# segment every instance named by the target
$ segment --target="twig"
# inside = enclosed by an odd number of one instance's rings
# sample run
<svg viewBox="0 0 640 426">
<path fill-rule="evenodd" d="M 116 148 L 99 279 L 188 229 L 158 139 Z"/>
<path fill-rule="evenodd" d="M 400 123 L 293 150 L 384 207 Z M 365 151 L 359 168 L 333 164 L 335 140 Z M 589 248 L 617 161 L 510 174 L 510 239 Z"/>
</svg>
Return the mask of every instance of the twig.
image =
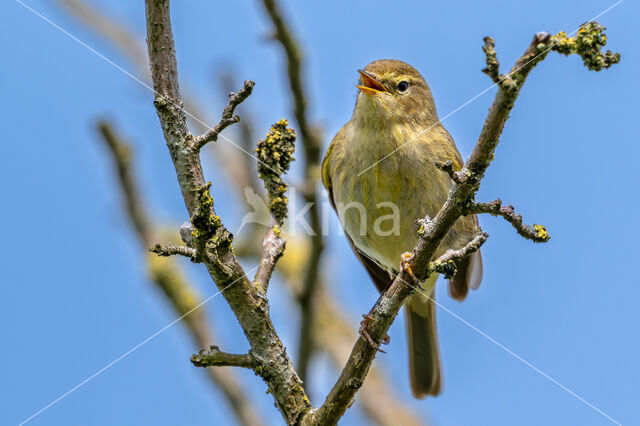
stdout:
<svg viewBox="0 0 640 426">
<path fill-rule="evenodd" d="M 171 242 L 165 245 L 157 244 L 153 247 L 148 250 L 160 256 L 169 257 L 169 256 L 178 255 L 190 258 L 194 263 L 196 260 L 196 250 L 192 248 L 184 246 L 177 246 Z"/>
<path fill-rule="evenodd" d="M 213 345 L 207 350 L 201 349 L 199 353 L 191 356 L 191 362 L 198 367 L 213 367 L 224 366 L 239 367 L 253 369 L 259 366 L 251 355 L 252 354 L 232 354 L 220 351 L 218 346 Z"/>
<path fill-rule="evenodd" d="M 485 53 L 486 61 L 486 68 L 483 69 L 482 72 L 488 75 L 495 83 L 499 83 L 500 79 L 499 70 L 500 65 L 496 55 L 494 38 L 490 37 L 486 37 L 482 40 L 484 40 L 483 52 Z"/>
<path fill-rule="evenodd" d="M 193 309 L 201 304 L 201 298 L 192 286 L 184 277 L 176 264 L 168 259 L 160 259 L 150 255 L 145 257 L 150 278 L 161 290 L 178 314 L 182 316 L 188 313 L 183 319 L 195 344 L 199 347 L 204 347 L 216 340 L 206 321 L 206 309 L 203 305 L 198 310 Z M 115 131 L 112 125 L 105 121 L 99 121 L 98 129 L 116 168 L 120 186 L 128 213 L 128 217 L 131 222 L 142 247 L 147 248 L 154 234 L 159 234 L 154 228 L 142 201 L 133 169 L 130 146 Z M 206 372 L 213 385 L 219 389 L 240 423 L 245 426 L 258 426 L 262 424 L 250 401 L 232 371 L 207 368 Z"/>
<path fill-rule="evenodd" d="M 254 125 L 251 111 L 247 106 L 243 106 L 242 118 L 237 127 L 238 131 L 235 140 L 239 144 L 243 151 L 238 149 L 214 152 L 214 156 L 224 155 L 217 160 L 227 165 L 226 171 L 229 177 L 229 181 L 234 184 L 238 193 L 242 193 L 248 187 L 252 189 L 256 194 L 261 194 L 262 184 L 258 181 L 255 166 L 254 157 L 245 154 L 254 150 L 257 138 L 254 135 Z M 222 93 L 229 93 L 239 86 L 235 79 L 231 69 L 225 68 L 218 72 L 218 84 Z"/>
<path fill-rule="evenodd" d="M 287 61 L 287 74 L 294 105 L 294 115 L 300 131 L 300 136 L 304 152 L 304 160 L 305 180 L 302 191 L 305 202 L 310 205 L 309 214 L 310 226 L 312 231 L 311 240 L 311 248 L 307 264 L 303 290 L 300 294 L 299 301 L 302 316 L 299 335 L 298 372 L 304 383 L 308 382 L 308 366 L 314 347 L 313 337 L 311 330 L 314 314 L 314 298 L 318 283 L 318 271 L 324 245 L 321 231 L 320 208 L 317 198 L 317 183 L 319 179 L 319 172 L 321 149 L 321 141 L 318 135 L 318 131 L 310 126 L 307 111 L 307 100 L 302 81 L 302 57 L 299 46 L 293 36 L 276 0 L 263 0 L 263 4 L 274 28 L 274 38 L 282 45 Z"/>
<path fill-rule="evenodd" d="M 254 279 L 255 283 L 259 284 L 266 292 L 273 271 L 278 260 L 282 256 L 286 242 L 281 235 L 281 228 L 287 215 L 288 201 L 286 195 L 287 185 L 282 179 L 282 175 L 288 170 L 293 157 L 296 135 L 293 129 L 286 128 L 289 123 L 285 120 L 281 120 L 272 126 L 270 131 L 265 139 L 260 141 L 256 150 L 258 161 L 258 175 L 263 181 L 269 199 L 270 224 L 262 244 L 263 249 L 259 268 Z"/>
<path fill-rule="evenodd" d="M 518 60 L 509 74 L 502 79 L 492 106 L 486 119 L 480 136 L 470 156 L 461 172 L 467 178 L 462 182 L 454 182 L 450 190 L 447 200 L 433 220 L 423 220 L 423 230 L 413 251 L 412 257 L 408 264 L 403 262 L 401 270 L 391 285 L 380 297 L 369 314 L 372 319 L 368 323 L 367 332 L 374 341 L 382 341 L 399 310 L 418 283 L 415 278 L 421 280 L 428 277 L 431 259 L 442 241 L 459 217 L 465 213 L 465 206 L 472 202 L 486 170 L 494 158 L 495 150 L 505 123 L 529 72 L 543 59 L 552 47 L 551 36 L 547 33 L 538 33 L 525 52 Z M 316 410 L 309 412 L 301 423 L 308 424 L 335 424 L 352 403 L 356 393 L 361 386 L 369 368 L 377 353 L 377 349 L 368 344 L 361 338 L 356 343 L 344 369 L 322 406 Z M 580 45 L 580 38 L 573 41 Z"/>
<path fill-rule="evenodd" d="M 487 213 L 496 216 L 500 216 L 510 223 L 522 237 L 529 239 L 535 242 L 545 242 L 549 240 L 550 236 L 543 225 L 534 224 L 533 226 L 523 223 L 522 215 L 515 213 L 513 205 L 502 206 L 502 202 L 499 198 L 493 201 L 486 203 L 473 203 L 465 209 L 465 215 L 472 214 L 478 214 Z"/>
<path fill-rule="evenodd" d="M 430 262 L 427 270 L 427 274 L 430 275 L 433 273 L 441 273 L 448 279 L 452 279 L 456 272 L 456 266 L 457 262 L 467 257 L 478 250 L 486 241 L 488 237 L 487 233 L 484 232 L 476 236 L 463 247 L 459 249 L 449 249 L 434 261 Z"/>
<path fill-rule="evenodd" d="M 464 180 L 464 176 L 463 176 L 458 172 L 454 169 L 453 161 L 449 160 L 443 162 L 438 161 L 434 164 L 437 168 L 445 172 L 450 176 L 451 180 L 456 183 L 460 183 Z"/>
<path fill-rule="evenodd" d="M 247 79 L 239 91 L 230 93 L 227 106 L 224 108 L 221 119 L 216 125 L 204 134 L 196 138 L 193 142 L 196 150 L 201 150 L 207 143 L 216 141 L 219 134 L 230 125 L 239 122 L 240 120 L 239 116 L 233 116 L 236 107 L 251 95 L 255 83 Z"/>
</svg>

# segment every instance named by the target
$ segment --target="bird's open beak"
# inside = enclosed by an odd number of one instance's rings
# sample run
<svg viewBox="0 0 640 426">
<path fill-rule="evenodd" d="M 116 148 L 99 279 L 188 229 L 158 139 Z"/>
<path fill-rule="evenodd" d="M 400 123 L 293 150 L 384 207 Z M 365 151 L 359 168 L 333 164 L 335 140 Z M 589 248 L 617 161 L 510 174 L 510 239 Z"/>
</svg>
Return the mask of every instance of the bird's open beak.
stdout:
<svg viewBox="0 0 640 426">
<path fill-rule="evenodd" d="M 383 92 L 388 92 L 388 90 L 370 74 L 362 70 L 358 70 L 358 72 L 361 76 L 362 80 L 362 85 L 357 85 L 356 87 L 366 94 L 375 94 Z"/>
</svg>

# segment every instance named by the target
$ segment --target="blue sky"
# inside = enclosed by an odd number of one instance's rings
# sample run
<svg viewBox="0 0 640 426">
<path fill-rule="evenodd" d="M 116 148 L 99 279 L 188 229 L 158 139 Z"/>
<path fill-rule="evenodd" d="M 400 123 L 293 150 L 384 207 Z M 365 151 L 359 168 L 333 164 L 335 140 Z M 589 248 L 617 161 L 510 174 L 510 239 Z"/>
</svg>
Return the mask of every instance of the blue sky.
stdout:
<svg viewBox="0 0 640 426">
<path fill-rule="evenodd" d="M 535 245 L 518 237 L 508 224 L 492 217 L 481 217 L 481 225 L 491 236 L 483 250 L 486 271 L 482 287 L 461 304 L 447 298 L 443 286 L 438 287 L 438 301 L 469 324 L 442 310 L 437 313 L 445 375 L 444 393 L 438 398 L 414 402 L 409 391 L 402 320 L 392 326 L 389 350 L 375 360 L 389 375 L 393 392 L 436 425 L 612 425 L 588 403 L 625 425 L 640 423 L 633 397 L 640 381 L 637 304 L 640 294 L 636 270 L 639 203 L 634 160 L 639 157 L 636 104 L 638 97 L 637 3 L 626 0 L 598 19 L 608 30 L 609 48 L 622 53 L 622 63 L 603 73 L 589 72 L 576 57 L 549 56 L 530 76 L 508 123 L 478 199 L 511 202 L 528 222 L 543 223 L 553 236 L 548 244 Z M 0 42 L 4 50 L 0 79 L 3 163 L 0 169 L 2 295 L 0 313 L 0 424 L 18 424 L 175 319 L 175 314 L 146 278 L 139 246 L 122 211 L 109 160 L 92 127 L 98 117 L 110 117 L 133 143 L 145 197 L 159 223 L 182 223 L 187 218 L 148 90 L 16 2 L 11 0 L 0 3 Z M 536 31 L 571 31 L 612 5 L 613 1 L 512 2 L 507 1 L 383 2 L 367 1 L 284 2 L 284 9 L 307 55 L 306 79 L 312 118 L 325 128 L 325 145 L 350 116 L 355 98 L 356 70 L 374 59 L 397 58 L 413 64 L 429 81 L 441 118 L 490 87 L 490 80 L 479 71 L 483 67 L 482 36 L 492 35 L 504 70 L 514 62 Z M 233 424 L 231 415 L 199 370 L 192 367 L 187 358 L 196 350 L 178 323 L 29 422 L 34 425 Z M 280 49 L 265 39 L 270 28 L 257 1 L 173 3 L 173 17 L 181 79 L 204 98 L 211 117 L 216 117 L 227 96 L 219 92 L 213 77 L 220 66 L 233 66 L 238 79 L 255 79 L 257 87 L 245 106 L 253 112 L 257 136 L 265 134 L 270 124 L 291 114 Z M 360 314 L 369 310 L 377 295 L 343 238 L 332 236 L 324 266 L 330 272 L 332 291 L 348 311 L 355 330 Z M 464 156 L 470 152 L 495 92 L 493 88 L 443 121 Z M 134 70 L 128 59 L 48 1 L 25 0 L 27 4 L 125 69 Z M 214 298 L 205 306 L 226 350 L 246 350 L 244 338 L 222 298 Z M 228 191 L 224 179 L 211 162 L 205 171 L 212 181 L 219 213 L 231 229 L 240 224 L 239 196 Z M 274 320 L 285 342 L 294 351 L 297 313 L 289 308 L 281 284 L 270 286 Z M 143 1 L 95 1 L 144 38 Z M 280 420 L 263 383 L 249 372 L 238 372 L 264 417 L 276 425 Z M 337 375 L 320 359 L 315 365 L 311 394 L 319 404 Z M 204 296 L 216 292 L 200 267 L 184 265 Z M 571 391 L 562 388 L 473 329 L 469 323 Z M 352 408 L 343 424 L 361 424 L 365 420 Z"/>
</svg>

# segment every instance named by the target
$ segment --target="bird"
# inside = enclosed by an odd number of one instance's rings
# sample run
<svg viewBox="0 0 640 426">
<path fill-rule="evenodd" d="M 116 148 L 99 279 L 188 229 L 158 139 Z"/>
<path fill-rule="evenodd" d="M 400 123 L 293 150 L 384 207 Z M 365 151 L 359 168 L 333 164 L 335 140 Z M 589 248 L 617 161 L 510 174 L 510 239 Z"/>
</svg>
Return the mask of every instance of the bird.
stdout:
<svg viewBox="0 0 640 426">
<path fill-rule="evenodd" d="M 322 163 L 322 181 L 352 249 L 367 271 L 379 291 L 383 293 L 399 272 L 401 256 L 414 248 L 418 238 L 418 218 L 434 217 L 446 200 L 452 183 L 449 175 L 438 168 L 435 163 L 451 161 L 455 171 L 461 169 L 463 161 L 451 136 L 440 122 L 431 91 L 422 75 L 412 66 L 399 60 L 383 59 L 369 63 L 359 74 L 357 99 L 351 119 L 338 131 L 328 148 Z M 412 393 L 417 398 L 440 395 L 442 388 L 442 372 L 436 328 L 434 289 L 438 274 L 433 274 L 410 296 L 405 304 L 409 358 L 409 374 Z M 449 284 L 449 295 L 462 302 L 470 289 L 477 289 L 482 279 L 482 258 L 479 250 L 458 263 L 456 272 Z M 479 232 L 477 216 L 460 217 L 436 251 L 435 256 L 441 255 L 448 249 L 460 249 Z"/>
</svg>

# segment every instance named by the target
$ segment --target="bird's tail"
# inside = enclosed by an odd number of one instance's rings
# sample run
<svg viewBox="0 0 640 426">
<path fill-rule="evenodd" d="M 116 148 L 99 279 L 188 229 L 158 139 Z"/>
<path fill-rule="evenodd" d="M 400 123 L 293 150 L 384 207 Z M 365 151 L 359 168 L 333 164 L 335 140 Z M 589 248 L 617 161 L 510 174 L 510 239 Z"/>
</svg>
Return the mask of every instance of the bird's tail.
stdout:
<svg viewBox="0 0 640 426">
<path fill-rule="evenodd" d="M 435 317 L 436 312 L 434 298 L 436 293 L 428 286 L 427 294 L 431 293 L 428 298 L 421 294 L 417 293 L 411 296 L 405 307 L 407 322 L 407 333 L 409 352 L 410 381 L 413 394 L 417 398 L 422 398 L 428 395 L 437 396 L 442 390 L 442 376 Z M 433 280 L 435 285 L 436 274 L 434 274 Z"/>
</svg>

